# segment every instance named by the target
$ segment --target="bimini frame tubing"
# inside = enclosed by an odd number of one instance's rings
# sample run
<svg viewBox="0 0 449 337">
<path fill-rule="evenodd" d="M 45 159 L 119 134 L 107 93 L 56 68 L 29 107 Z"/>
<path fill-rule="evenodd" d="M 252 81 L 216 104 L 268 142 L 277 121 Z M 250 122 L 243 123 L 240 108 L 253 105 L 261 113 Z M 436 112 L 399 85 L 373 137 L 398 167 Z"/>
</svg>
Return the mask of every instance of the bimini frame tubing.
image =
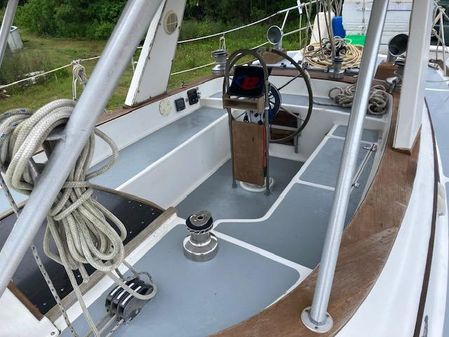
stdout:
<svg viewBox="0 0 449 337">
<path fill-rule="evenodd" d="M 129 0 L 87 85 L 75 107 L 73 112 L 57 145 L 38 181 L 0 253 L 0 296 L 2 295 L 24 255 L 31 243 L 73 167 L 92 132 L 96 124 L 97 119 L 101 115 L 119 80 L 121 75 L 128 65 L 137 46 L 163 0 Z"/>
<path fill-rule="evenodd" d="M 343 230 L 350 196 L 352 181 L 355 173 L 357 159 L 364 121 L 367 109 L 371 85 L 377 65 L 377 57 L 388 6 L 390 0 L 374 0 L 367 34 L 367 38 L 362 58 L 357 86 L 349 122 L 336 188 L 334 194 L 334 199 L 319 269 L 318 277 L 313 299 L 312 306 L 304 309 L 301 316 L 302 322 L 313 331 L 323 333 L 329 331 L 333 326 L 332 318 L 327 312 Z"/>
<path fill-rule="evenodd" d="M 0 29 L 0 67 L 1 67 L 6 48 L 7 44 L 7 41 L 14 18 L 15 14 L 19 1 L 20 0 L 9 0 L 6 8 Z"/>
</svg>

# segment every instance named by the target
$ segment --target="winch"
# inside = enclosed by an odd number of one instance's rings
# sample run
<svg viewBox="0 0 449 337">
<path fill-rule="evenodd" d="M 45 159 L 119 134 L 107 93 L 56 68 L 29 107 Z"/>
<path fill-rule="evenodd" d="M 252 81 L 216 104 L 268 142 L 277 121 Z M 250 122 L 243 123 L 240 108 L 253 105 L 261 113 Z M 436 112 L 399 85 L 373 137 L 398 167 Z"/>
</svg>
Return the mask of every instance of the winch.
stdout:
<svg viewBox="0 0 449 337">
<path fill-rule="evenodd" d="M 213 258 L 217 254 L 218 248 L 218 240 L 216 236 L 210 232 L 213 226 L 213 219 L 211 215 L 208 211 L 201 211 L 188 217 L 186 224 L 187 228 L 191 235 L 185 238 L 183 244 L 185 257 L 195 261 L 207 261 Z"/>
</svg>

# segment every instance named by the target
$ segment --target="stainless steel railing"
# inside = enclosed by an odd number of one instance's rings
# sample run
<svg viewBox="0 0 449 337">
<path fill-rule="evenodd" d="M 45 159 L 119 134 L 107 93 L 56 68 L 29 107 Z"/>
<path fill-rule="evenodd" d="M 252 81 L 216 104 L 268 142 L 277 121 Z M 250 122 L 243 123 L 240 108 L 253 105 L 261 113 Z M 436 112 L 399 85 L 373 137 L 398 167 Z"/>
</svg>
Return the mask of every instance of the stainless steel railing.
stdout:
<svg viewBox="0 0 449 337">
<path fill-rule="evenodd" d="M 332 318 L 327 311 L 339 251 L 340 247 L 351 190 L 352 181 L 356 170 L 357 159 L 364 121 L 367 109 L 371 84 L 376 68 L 379 47 L 386 16 L 389 0 L 375 0 L 373 4 L 372 11 L 368 28 L 366 42 L 362 58 L 357 86 L 351 113 L 336 187 L 334 195 L 334 199 L 320 265 L 312 306 L 304 309 L 301 318 L 304 324 L 313 331 L 320 332 L 327 332 L 333 327 Z"/>
<path fill-rule="evenodd" d="M 8 38 L 13 21 L 18 4 L 20 0 L 9 0 L 3 17 L 2 24 L 0 28 L 0 66 L 1 66 L 6 48 Z"/>
</svg>

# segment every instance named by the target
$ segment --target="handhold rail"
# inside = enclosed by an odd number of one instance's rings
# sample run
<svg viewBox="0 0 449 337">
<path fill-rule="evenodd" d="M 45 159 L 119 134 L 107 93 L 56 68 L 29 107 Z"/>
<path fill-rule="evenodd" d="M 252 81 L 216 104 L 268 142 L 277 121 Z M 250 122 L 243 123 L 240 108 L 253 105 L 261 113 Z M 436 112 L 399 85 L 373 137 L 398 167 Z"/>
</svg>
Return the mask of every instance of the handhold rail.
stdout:
<svg viewBox="0 0 449 337">
<path fill-rule="evenodd" d="M 311 307 L 305 308 L 301 316 L 302 322 L 312 331 L 324 333 L 332 328 L 332 318 L 327 312 L 328 305 L 332 287 L 338 255 L 344 228 L 346 215 L 350 196 L 352 182 L 356 168 L 358 152 L 363 129 L 363 124 L 367 109 L 372 80 L 376 69 L 378 52 L 388 7 L 389 0 L 378 0 L 374 2 L 367 33 L 367 37 L 360 68 L 360 75 L 358 79 L 355 95 L 350 117 L 336 188 L 334 194 L 334 199 L 319 269 L 317 282 Z"/>
</svg>

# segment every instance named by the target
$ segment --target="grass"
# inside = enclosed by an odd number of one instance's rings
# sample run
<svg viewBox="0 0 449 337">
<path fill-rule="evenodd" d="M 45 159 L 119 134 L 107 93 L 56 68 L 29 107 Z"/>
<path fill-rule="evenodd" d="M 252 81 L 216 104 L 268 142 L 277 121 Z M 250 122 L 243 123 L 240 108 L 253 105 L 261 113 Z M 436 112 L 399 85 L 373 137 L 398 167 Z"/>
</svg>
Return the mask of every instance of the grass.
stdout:
<svg viewBox="0 0 449 337">
<path fill-rule="evenodd" d="M 16 67 L 18 58 L 35 60 L 37 56 L 40 60 L 37 64 L 38 68 L 32 69 L 25 67 L 22 63 L 23 68 L 28 71 L 49 70 L 70 63 L 72 60 L 100 55 L 105 45 L 106 41 L 94 41 L 39 37 L 30 32 L 22 31 L 21 33 L 25 48 L 19 54 L 11 55 L 10 58 L 16 58 Z M 35 109 L 52 100 L 60 98 L 72 98 L 72 81 L 70 68 L 49 76 L 46 81 L 37 85 L 20 88 L 16 87 L 8 92 L 9 97 L 0 99 L 0 113 L 19 107 Z M 218 37 L 187 44 L 178 45 L 172 69 L 175 72 L 212 62 L 211 52 L 219 47 Z M 265 34 L 270 24 L 266 23 L 229 34 L 226 38 L 227 50 L 232 51 L 242 48 L 253 47 L 266 41 Z M 180 40 L 205 35 L 221 31 L 226 28 L 223 24 L 208 22 L 188 22 L 183 23 Z M 131 64 L 121 78 L 120 82 L 108 104 L 107 110 L 112 110 L 122 107 L 132 78 Z M 211 73 L 211 66 L 191 72 L 171 76 L 168 89 L 178 87 L 200 77 Z M 284 47 L 288 49 L 298 49 L 300 45 L 298 33 L 284 38 Z M 86 67 L 87 74 L 91 74 L 97 61 L 87 61 L 82 64 Z M 12 63 L 5 61 L 2 70 L 12 70 L 5 68 Z M 287 31 L 296 28 L 292 25 Z"/>
</svg>

